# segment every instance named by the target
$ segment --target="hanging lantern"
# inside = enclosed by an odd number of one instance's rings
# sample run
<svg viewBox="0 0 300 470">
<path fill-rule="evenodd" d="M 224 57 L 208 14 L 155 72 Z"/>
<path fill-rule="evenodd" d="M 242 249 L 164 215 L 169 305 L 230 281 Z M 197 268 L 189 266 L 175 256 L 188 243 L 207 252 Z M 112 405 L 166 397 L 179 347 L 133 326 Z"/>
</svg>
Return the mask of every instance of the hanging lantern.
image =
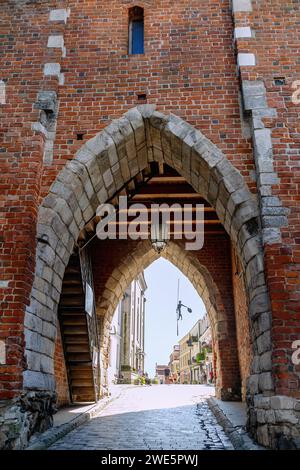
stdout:
<svg viewBox="0 0 300 470">
<path fill-rule="evenodd" d="M 159 254 L 166 248 L 168 240 L 169 240 L 169 233 L 167 224 L 163 223 L 161 224 L 151 224 L 151 241 L 153 249 Z"/>
</svg>

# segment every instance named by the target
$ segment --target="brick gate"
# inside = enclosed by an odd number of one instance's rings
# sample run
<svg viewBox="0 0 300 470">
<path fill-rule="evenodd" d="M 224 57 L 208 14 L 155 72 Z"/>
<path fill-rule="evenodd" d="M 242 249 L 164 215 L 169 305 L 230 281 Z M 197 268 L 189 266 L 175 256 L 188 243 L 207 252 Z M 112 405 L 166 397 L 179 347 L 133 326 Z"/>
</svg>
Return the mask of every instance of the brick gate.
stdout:
<svg viewBox="0 0 300 470">
<path fill-rule="evenodd" d="M 126 113 L 123 118 L 115 121 L 81 148 L 74 159 L 61 171 L 39 209 L 38 240 L 36 255 L 36 270 L 30 304 L 26 309 L 25 324 L 35 325 L 35 321 L 49 322 L 54 325 L 61 284 L 66 265 L 80 233 L 93 217 L 98 205 L 115 196 L 126 184 L 152 161 L 163 162 L 176 169 L 198 193 L 202 195 L 215 210 L 230 238 L 232 244 L 238 255 L 244 276 L 253 353 L 251 373 L 248 379 L 247 397 L 250 415 L 250 423 L 260 415 L 260 402 L 272 412 L 272 404 L 285 407 L 285 401 L 280 398 L 270 398 L 274 393 L 271 354 L 272 347 L 271 334 L 271 313 L 269 297 L 265 279 L 259 207 L 240 174 L 213 143 L 209 141 L 202 133 L 174 115 L 167 116 L 157 112 L 153 106 L 143 105 Z M 48 369 L 28 368 L 24 373 L 24 389 L 55 390 L 53 367 L 50 362 Z M 27 364 L 32 364 L 31 355 L 50 356 L 49 339 L 37 341 L 34 327 L 25 328 L 26 352 Z M 105 319 L 107 332 L 109 327 L 109 320 L 118 300 L 117 295 L 108 307 Z M 216 340 L 225 333 L 222 321 L 216 329 Z M 56 286 L 45 279 L 45 273 L 50 270 Z M 229 393 L 235 393 L 236 386 L 230 385 L 227 389 Z M 52 306 L 47 305 L 49 301 L 44 292 L 49 294 Z M 218 394 L 228 396 L 220 388 Z M 259 436 L 260 424 L 255 429 Z M 104 309 L 100 299 L 99 309 Z M 212 323 L 217 323 L 216 316 Z"/>
<path fill-rule="evenodd" d="M 299 335 L 299 109 L 297 85 L 299 78 L 299 8 L 296 1 L 223 0 L 210 2 L 191 0 L 156 2 L 141 1 L 145 32 L 143 54 L 135 54 L 128 48 L 130 9 L 137 5 L 128 0 L 103 2 L 71 0 L 11 1 L 3 3 L 1 10 L 1 45 L 5 46 L 0 75 L 1 234 L 0 384 L 0 444 L 7 447 L 24 447 L 31 433 L 50 426 L 58 391 L 61 402 L 68 402 L 66 370 L 59 360 L 64 346 L 57 334 L 57 313 L 67 269 L 71 259 L 92 232 L 96 209 L 100 203 L 112 200 L 127 187 L 140 182 L 153 164 L 171 168 L 192 187 L 215 212 L 223 232 L 209 235 L 204 251 L 196 256 L 184 252 L 178 243 L 171 244 L 164 255 L 185 273 L 205 300 L 214 328 L 218 373 L 218 395 L 227 398 L 241 393 L 247 399 L 250 430 L 260 443 L 274 448 L 299 445 L 299 366 L 292 358 Z M 105 339 L 112 311 L 125 285 L 136 271 L 136 265 L 147 266 L 154 255 L 146 243 L 115 247 L 114 264 L 101 273 L 98 262 L 93 268 L 102 350 L 105 361 Z M 223 265 L 209 263 L 216 241 L 224 248 Z M 103 261 L 100 247 L 92 241 L 90 247 Z"/>
</svg>

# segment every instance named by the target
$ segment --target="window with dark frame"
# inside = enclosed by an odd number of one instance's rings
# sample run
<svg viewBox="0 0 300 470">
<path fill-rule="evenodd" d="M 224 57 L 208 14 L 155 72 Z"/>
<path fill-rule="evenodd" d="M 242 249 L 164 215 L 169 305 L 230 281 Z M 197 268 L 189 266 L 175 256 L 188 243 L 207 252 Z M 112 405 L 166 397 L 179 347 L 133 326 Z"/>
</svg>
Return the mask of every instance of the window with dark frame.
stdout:
<svg viewBox="0 0 300 470">
<path fill-rule="evenodd" d="M 144 9 L 140 7 L 136 6 L 129 10 L 129 55 L 140 54 L 144 54 Z"/>
</svg>

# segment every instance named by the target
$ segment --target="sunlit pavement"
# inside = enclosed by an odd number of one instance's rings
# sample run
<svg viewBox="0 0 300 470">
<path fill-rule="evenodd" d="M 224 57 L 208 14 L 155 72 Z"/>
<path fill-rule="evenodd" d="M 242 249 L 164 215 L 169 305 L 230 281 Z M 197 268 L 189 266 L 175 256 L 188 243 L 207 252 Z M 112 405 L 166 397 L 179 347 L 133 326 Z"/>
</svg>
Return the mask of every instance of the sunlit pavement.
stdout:
<svg viewBox="0 0 300 470">
<path fill-rule="evenodd" d="M 206 398 L 214 394 L 214 388 L 203 385 L 154 385 L 141 387 L 134 386 L 126 388 L 118 398 L 114 400 L 91 421 L 68 434 L 63 438 L 49 448 L 56 450 L 158 450 L 211 449 L 216 450 L 233 449 L 232 445 L 207 405 Z"/>
</svg>

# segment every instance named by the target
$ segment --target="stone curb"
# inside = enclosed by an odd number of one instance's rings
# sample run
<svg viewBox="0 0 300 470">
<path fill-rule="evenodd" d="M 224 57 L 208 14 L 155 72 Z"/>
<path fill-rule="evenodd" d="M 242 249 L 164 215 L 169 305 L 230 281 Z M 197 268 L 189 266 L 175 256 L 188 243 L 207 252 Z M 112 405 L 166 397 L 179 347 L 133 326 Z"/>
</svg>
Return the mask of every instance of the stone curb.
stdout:
<svg viewBox="0 0 300 470">
<path fill-rule="evenodd" d="M 218 422 L 223 428 L 226 434 L 229 438 L 235 450 L 265 450 L 267 449 L 255 443 L 248 434 L 243 426 L 235 426 L 230 420 L 224 413 L 219 406 L 215 398 L 211 397 L 207 400 L 210 409 L 214 414 Z"/>
<path fill-rule="evenodd" d="M 28 446 L 25 450 L 45 450 L 57 441 L 78 427 L 88 422 L 107 406 L 111 402 L 119 398 L 122 393 L 128 389 L 122 389 L 119 394 L 102 399 L 97 403 L 90 409 L 88 411 L 84 412 L 69 422 L 57 427 L 54 427 L 44 432 L 35 442 Z"/>
</svg>

